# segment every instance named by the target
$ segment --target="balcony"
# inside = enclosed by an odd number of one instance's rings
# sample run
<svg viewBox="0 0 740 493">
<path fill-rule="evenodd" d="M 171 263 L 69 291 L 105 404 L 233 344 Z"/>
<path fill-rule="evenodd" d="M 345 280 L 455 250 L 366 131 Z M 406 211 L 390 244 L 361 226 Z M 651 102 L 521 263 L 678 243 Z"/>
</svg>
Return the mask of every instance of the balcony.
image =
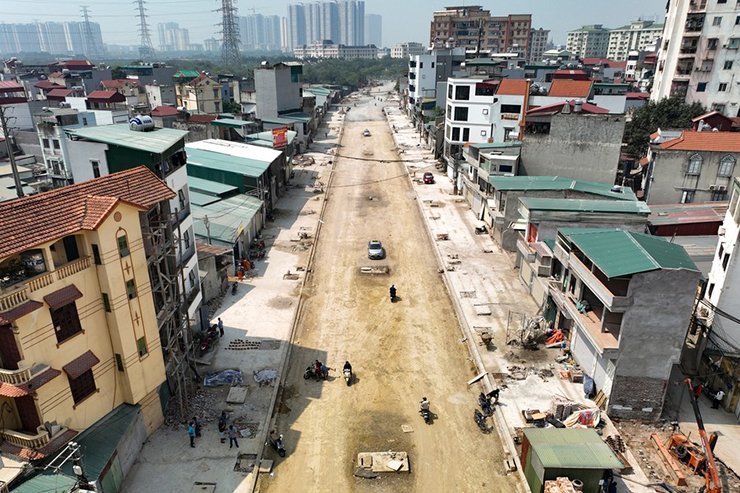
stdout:
<svg viewBox="0 0 740 493">
<path fill-rule="evenodd" d="M 52 427 L 53 435 L 50 434 L 43 425 L 37 428 L 37 433 L 33 434 L 22 431 L 18 431 L 9 429 L 0 429 L 0 439 L 16 446 L 36 451 L 42 452 L 41 458 L 44 456 L 42 449 L 46 448 L 47 454 L 51 445 L 52 451 L 63 445 L 58 439 L 68 440 L 78 433 L 66 427 L 60 426 Z"/>
<path fill-rule="evenodd" d="M 565 311 L 568 317 L 576 323 L 598 350 L 600 354 L 611 357 L 615 357 L 619 348 L 618 331 L 615 333 L 607 327 L 602 332 L 602 318 L 605 312 L 604 307 L 594 307 L 589 311 L 581 312 L 576 304 L 576 300 L 572 299 L 571 296 L 557 289 L 553 289 L 553 285 L 554 281 L 550 281 L 550 295 L 559 307 L 560 309 Z"/>
<path fill-rule="evenodd" d="M 691 1 L 689 4 L 688 12 L 691 13 L 700 13 L 706 11 L 707 0 L 696 0 L 695 1 Z"/>
<path fill-rule="evenodd" d="M 519 232 L 517 240 L 517 249 L 521 254 L 524 260 L 528 263 L 534 262 L 535 258 L 535 252 L 533 248 L 529 244 L 526 240 L 521 232 Z"/>
<path fill-rule="evenodd" d="M 615 295 L 610 288 L 605 285 L 575 254 L 571 252 L 568 265 L 571 270 L 610 311 L 615 312 L 623 312 L 632 305 L 628 297 L 621 295 L 626 294 L 629 282 L 629 280 L 623 281 L 612 281 L 613 285 L 612 289 L 617 289 L 619 294 Z"/>
<path fill-rule="evenodd" d="M 27 382 L 31 379 L 31 369 L 26 367 L 16 370 L 11 370 L 0 368 L 0 382 L 6 384 L 15 385 L 19 385 L 23 384 Z"/>
</svg>

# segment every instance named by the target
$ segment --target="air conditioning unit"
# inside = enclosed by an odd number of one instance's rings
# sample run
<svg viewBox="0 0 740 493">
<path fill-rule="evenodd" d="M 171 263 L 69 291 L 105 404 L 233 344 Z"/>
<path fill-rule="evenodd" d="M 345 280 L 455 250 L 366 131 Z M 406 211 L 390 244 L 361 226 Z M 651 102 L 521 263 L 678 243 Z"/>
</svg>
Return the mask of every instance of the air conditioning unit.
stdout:
<svg viewBox="0 0 740 493">
<path fill-rule="evenodd" d="M 717 188 L 717 186 L 715 185 L 710 185 L 709 187 L 709 191 L 715 191 Z"/>
<path fill-rule="evenodd" d="M 719 226 L 718 229 L 718 236 L 724 236 L 725 234 L 725 227 L 723 226 Z"/>
<path fill-rule="evenodd" d="M 722 185 L 718 186 L 717 185 L 717 190 L 720 191 L 726 191 L 726 186 Z"/>
</svg>

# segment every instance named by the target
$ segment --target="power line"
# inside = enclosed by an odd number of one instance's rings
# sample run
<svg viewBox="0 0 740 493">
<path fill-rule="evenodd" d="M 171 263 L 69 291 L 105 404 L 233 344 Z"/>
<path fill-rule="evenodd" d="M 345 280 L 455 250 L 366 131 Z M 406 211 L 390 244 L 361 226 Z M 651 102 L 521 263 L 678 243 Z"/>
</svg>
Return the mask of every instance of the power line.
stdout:
<svg viewBox="0 0 740 493">
<path fill-rule="evenodd" d="M 139 21 L 140 46 L 139 50 L 140 56 L 144 59 L 151 58 L 154 54 L 154 50 L 148 25 L 147 20 L 145 4 L 145 0 L 136 0 L 135 3 L 137 5 Z"/>
<path fill-rule="evenodd" d="M 84 54 L 87 56 L 97 57 L 102 56 L 102 47 L 99 47 L 95 36 L 93 35 L 92 28 L 89 17 L 89 6 L 81 6 L 82 15 L 84 20 L 83 25 L 83 33 L 84 35 L 83 40 Z"/>
<path fill-rule="evenodd" d="M 237 9 L 233 0 L 222 0 L 222 6 L 215 11 L 222 12 L 222 21 L 219 25 L 221 26 L 222 42 L 222 62 L 235 66 L 240 62 L 239 49 L 239 29 L 236 22 L 237 18 Z"/>
</svg>

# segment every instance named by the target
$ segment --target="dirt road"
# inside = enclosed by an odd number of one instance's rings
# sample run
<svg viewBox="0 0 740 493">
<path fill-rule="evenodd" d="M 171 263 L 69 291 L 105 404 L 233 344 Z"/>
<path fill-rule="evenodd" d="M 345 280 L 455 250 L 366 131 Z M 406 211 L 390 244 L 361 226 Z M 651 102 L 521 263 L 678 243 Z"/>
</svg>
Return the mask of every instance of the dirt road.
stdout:
<svg viewBox="0 0 740 493">
<path fill-rule="evenodd" d="M 372 161 L 398 158 L 388 127 L 381 114 L 382 103 L 365 95 L 348 114 L 340 155 L 336 168 L 311 277 L 306 286 L 307 297 L 298 328 L 276 427 L 285 437 L 287 457 L 281 460 L 271 449 L 265 456 L 275 460 L 274 476 L 263 475 L 258 486 L 261 492 L 425 491 L 430 492 L 515 491 L 516 476 L 504 475 L 501 445 L 495 432 L 483 435 L 472 420 L 479 388 L 466 386 L 474 372 L 430 244 L 403 163 Z M 408 451 L 412 474 L 387 475 L 375 480 L 353 478 L 357 452 L 392 450 Z M 336 370 L 328 382 L 304 381 L 304 368 L 318 358 Z M 387 249 L 386 261 L 367 260 L 367 241 L 379 238 Z M 436 420 L 427 426 L 416 411 L 421 397 L 428 396 Z M 360 266 L 387 265 L 391 274 L 376 277 L 359 274 Z M 353 386 L 347 387 L 340 373 L 345 360 L 351 361 L 357 375 Z M 401 300 L 393 305 L 389 302 L 388 287 L 395 283 Z M 412 425 L 413 433 L 403 433 L 402 424 Z M 364 128 L 370 129 L 372 137 L 362 137 Z"/>
</svg>

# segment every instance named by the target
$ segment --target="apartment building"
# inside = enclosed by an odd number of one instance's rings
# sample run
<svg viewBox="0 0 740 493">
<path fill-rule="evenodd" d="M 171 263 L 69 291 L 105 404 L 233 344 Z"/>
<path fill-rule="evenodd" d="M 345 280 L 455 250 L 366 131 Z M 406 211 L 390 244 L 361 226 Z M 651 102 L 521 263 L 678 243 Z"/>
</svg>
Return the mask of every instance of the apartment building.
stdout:
<svg viewBox="0 0 740 493">
<path fill-rule="evenodd" d="M 610 29 L 604 28 L 602 24 L 585 25 L 577 30 L 568 31 L 566 42 L 566 50 L 581 58 L 593 57 L 604 58 L 607 56 L 609 47 Z"/>
<path fill-rule="evenodd" d="M 409 76 L 408 96 L 406 107 L 407 111 L 417 123 L 422 120 L 419 115 L 425 114 L 429 116 L 436 106 L 445 107 L 446 86 L 448 78 L 462 74 L 461 67 L 466 57 L 464 48 L 458 48 L 434 48 L 427 53 L 409 57 Z"/>
<path fill-rule="evenodd" d="M 658 55 L 658 62 L 651 97 L 655 101 L 677 94 L 683 95 L 687 103 L 699 102 L 708 109 L 717 110 L 728 116 L 740 116 L 740 86 L 738 80 L 740 73 L 740 63 L 737 58 L 740 47 L 740 18 L 735 2 L 699 0 L 668 2 L 663 38 Z"/>
<path fill-rule="evenodd" d="M 602 391 L 607 399 L 606 409 L 610 416 L 627 419 L 657 420 L 661 415 L 672 366 L 679 362 L 696 295 L 701 273 L 682 246 L 658 237 L 621 229 L 564 228 L 559 230 L 553 250 L 552 267 L 549 274 L 549 301 L 555 307 L 552 327 L 565 333 L 571 355 L 586 375 L 593 379 L 596 392 Z"/>
<path fill-rule="evenodd" d="M 2 429 L 3 451 L 21 457 L 38 459 L 51 456 L 68 441 L 123 404 L 140 405 L 148 435 L 163 422 L 159 389 L 166 379 L 155 302 L 147 264 L 147 233 L 142 214 L 159 203 L 175 197 L 175 193 L 146 168 L 137 168 L 125 172 L 0 204 L 0 267 L 4 273 L 0 287 L 0 400 L 4 408 Z"/>
<path fill-rule="evenodd" d="M 412 56 L 424 54 L 428 50 L 422 43 L 412 42 L 404 42 L 395 44 L 391 49 L 391 58 L 401 58 L 405 59 Z"/>
<path fill-rule="evenodd" d="M 45 166 L 47 171 L 47 179 L 56 187 L 69 185 L 73 182 L 73 178 L 67 146 L 68 140 L 64 130 L 87 126 L 96 126 L 95 114 L 91 112 L 83 112 L 70 108 L 56 108 L 48 107 L 35 116 L 37 133 Z"/>
<path fill-rule="evenodd" d="M 335 59 L 377 59 L 379 51 L 375 45 L 357 46 L 351 46 L 340 44 L 335 44 L 329 40 L 318 40 L 309 45 L 296 46 L 293 51 L 296 58 L 301 59 L 308 59 L 312 58 L 319 59 L 324 59 L 328 58 Z"/>
<path fill-rule="evenodd" d="M 318 40 L 330 40 L 338 44 L 354 46 L 362 46 L 365 42 L 365 5 L 363 0 L 342 0 L 327 2 L 316 2 L 305 4 L 289 4 L 286 22 L 286 39 L 288 51 L 292 51 L 296 46 L 308 45 Z"/>
<path fill-rule="evenodd" d="M 364 38 L 363 45 L 374 45 L 378 47 L 383 46 L 382 35 L 382 16 L 377 14 L 365 14 L 364 27 Z"/>
<path fill-rule="evenodd" d="M 644 177 L 643 186 L 646 201 L 651 204 L 692 203 L 727 200 L 732 187 L 732 177 L 737 173 L 734 168 L 740 157 L 740 133 L 723 131 L 683 131 L 679 137 L 656 144 L 652 144 L 648 152 L 646 170 Z"/>
<path fill-rule="evenodd" d="M 550 30 L 540 28 L 538 29 L 531 29 L 529 40 L 529 51 L 528 62 L 531 64 L 540 64 L 543 60 L 543 56 L 547 48 L 549 40 Z"/>
<path fill-rule="evenodd" d="M 500 16 L 491 16 L 490 10 L 485 10 L 479 5 L 447 7 L 442 11 L 435 11 L 431 22 L 430 33 L 430 45 L 451 41 L 454 46 L 469 49 L 489 50 L 494 53 L 501 53 L 514 52 L 526 59 L 529 55 L 529 43 L 531 32 L 531 14 Z"/>
<path fill-rule="evenodd" d="M 652 21 L 639 20 L 633 22 L 629 25 L 624 26 L 610 30 L 608 44 L 608 49 L 606 58 L 610 60 L 619 61 L 627 60 L 630 51 L 638 51 L 636 52 L 650 51 L 653 47 L 657 47 L 663 32 L 664 24 L 657 24 Z"/>
</svg>

